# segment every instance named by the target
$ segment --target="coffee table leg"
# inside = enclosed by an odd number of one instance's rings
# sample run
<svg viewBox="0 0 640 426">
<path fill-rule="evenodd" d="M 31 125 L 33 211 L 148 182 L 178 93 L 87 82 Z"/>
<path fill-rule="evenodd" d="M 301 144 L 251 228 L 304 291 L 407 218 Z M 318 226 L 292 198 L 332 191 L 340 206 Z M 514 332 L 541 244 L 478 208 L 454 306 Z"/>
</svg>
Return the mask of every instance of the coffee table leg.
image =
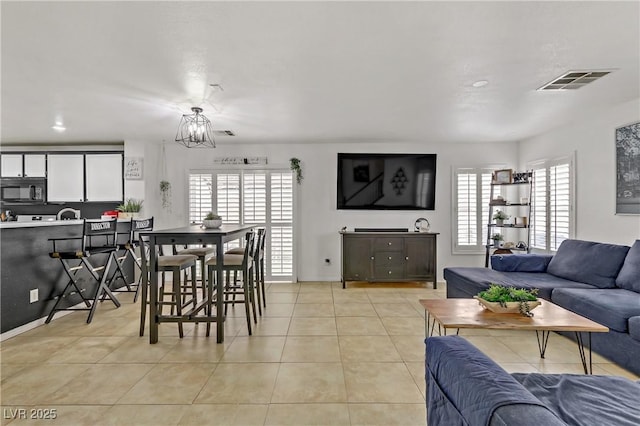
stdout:
<svg viewBox="0 0 640 426">
<path fill-rule="evenodd" d="M 539 350 L 540 356 L 544 359 L 550 333 L 550 331 L 546 331 L 544 330 L 540 331 L 536 330 L 536 334 Z M 541 335 L 539 334 L 542 333 Z"/>
<path fill-rule="evenodd" d="M 591 338 L 591 332 L 588 332 L 588 341 L 589 351 L 588 356 L 589 358 L 587 367 L 587 362 L 586 355 L 582 333 L 578 332 L 575 332 L 576 337 L 579 351 L 583 367 L 585 374 L 592 374 L 592 361 Z"/>
</svg>

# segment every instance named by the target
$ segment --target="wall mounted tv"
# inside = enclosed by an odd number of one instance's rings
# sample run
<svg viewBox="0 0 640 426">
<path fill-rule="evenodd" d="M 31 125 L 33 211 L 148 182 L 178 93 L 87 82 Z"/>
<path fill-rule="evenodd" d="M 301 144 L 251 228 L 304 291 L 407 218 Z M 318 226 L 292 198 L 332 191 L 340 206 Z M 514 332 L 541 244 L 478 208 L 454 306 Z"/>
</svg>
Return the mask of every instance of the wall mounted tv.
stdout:
<svg viewBox="0 0 640 426">
<path fill-rule="evenodd" d="M 435 200 L 436 154 L 376 154 L 338 153 L 337 170 L 337 209 L 382 210 L 435 210 Z"/>
</svg>

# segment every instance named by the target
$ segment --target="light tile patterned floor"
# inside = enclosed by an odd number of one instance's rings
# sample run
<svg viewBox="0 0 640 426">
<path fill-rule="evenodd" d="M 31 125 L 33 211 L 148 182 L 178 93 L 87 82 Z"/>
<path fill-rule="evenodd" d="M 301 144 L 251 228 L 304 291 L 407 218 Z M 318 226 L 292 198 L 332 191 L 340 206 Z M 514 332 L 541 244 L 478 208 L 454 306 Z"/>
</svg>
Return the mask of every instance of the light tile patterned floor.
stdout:
<svg viewBox="0 0 640 426">
<path fill-rule="evenodd" d="M 437 291 L 421 285 L 351 285 L 344 291 L 339 283 L 320 282 L 295 284 L 270 284 L 267 295 L 268 307 L 255 327 L 254 336 L 248 336 L 242 306 L 232 309 L 225 325 L 226 337 L 224 344 L 216 344 L 215 337 L 205 338 L 203 325 L 185 324 L 185 338 L 178 339 L 176 324 L 161 324 L 159 344 L 149 345 L 147 336 L 138 338 L 138 305 L 133 305 L 131 295 L 119 295 L 123 305 L 119 310 L 108 304 L 100 306 L 92 324 L 87 325 L 83 313 L 72 314 L 0 343 L 2 424 L 115 425 L 425 425 L 424 343 L 424 313 L 418 300 L 422 298 L 445 298 L 444 284 Z M 534 334 L 525 332 L 476 330 L 460 330 L 462 335 L 511 372 L 582 372 L 575 343 L 552 333 L 545 360 L 539 358 Z M 56 409 L 57 420 L 16 420 L 16 409 L 28 409 Z M 594 353 L 594 373 L 622 375 L 634 379 L 639 378 Z"/>
</svg>

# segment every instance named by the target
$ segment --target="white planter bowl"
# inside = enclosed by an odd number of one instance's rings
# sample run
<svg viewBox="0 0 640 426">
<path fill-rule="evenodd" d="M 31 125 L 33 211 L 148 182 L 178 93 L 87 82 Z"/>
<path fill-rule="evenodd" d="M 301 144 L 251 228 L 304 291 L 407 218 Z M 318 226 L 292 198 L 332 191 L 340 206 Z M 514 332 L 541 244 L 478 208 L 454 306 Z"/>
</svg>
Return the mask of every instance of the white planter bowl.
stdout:
<svg viewBox="0 0 640 426">
<path fill-rule="evenodd" d="M 136 219 L 140 217 L 140 212 L 119 212 L 118 215 L 118 219 Z"/>
<path fill-rule="evenodd" d="M 222 224 L 222 219 L 216 219 L 212 220 L 203 220 L 203 227 L 209 229 L 215 229 L 219 228 Z"/>
<path fill-rule="evenodd" d="M 499 302 L 490 302 L 478 297 L 479 296 L 474 296 L 484 308 L 490 311 L 497 313 L 520 313 L 520 302 L 506 302 L 507 307 L 501 306 Z M 530 301 L 526 302 L 529 306 L 529 311 L 531 311 L 541 304 L 541 302 L 539 299 L 535 301 Z"/>
</svg>

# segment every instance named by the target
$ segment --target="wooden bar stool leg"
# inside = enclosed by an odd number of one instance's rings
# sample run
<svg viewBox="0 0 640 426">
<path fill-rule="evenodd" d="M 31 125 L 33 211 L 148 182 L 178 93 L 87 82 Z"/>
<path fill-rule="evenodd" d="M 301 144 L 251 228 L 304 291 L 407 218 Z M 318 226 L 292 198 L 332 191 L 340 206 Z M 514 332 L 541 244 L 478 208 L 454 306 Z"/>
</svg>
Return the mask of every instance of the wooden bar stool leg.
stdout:
<svg viewBox="0 0 640 426">
<path fill-rule="evenodd" d="M 175 309 L 177 317 L 182 315 L 182 294 L 181 287 L 180 272 L 178 269 L 174 269 L 172 274 L 173 276 L 173 298 L 175 301 Z M 184 337 L 184 333 L 182 320 L 179 320 L 178 323 L 179 337 L 182 338 Z M 174 307 L 172 306 L 172 312 Z"/>
</svg>

